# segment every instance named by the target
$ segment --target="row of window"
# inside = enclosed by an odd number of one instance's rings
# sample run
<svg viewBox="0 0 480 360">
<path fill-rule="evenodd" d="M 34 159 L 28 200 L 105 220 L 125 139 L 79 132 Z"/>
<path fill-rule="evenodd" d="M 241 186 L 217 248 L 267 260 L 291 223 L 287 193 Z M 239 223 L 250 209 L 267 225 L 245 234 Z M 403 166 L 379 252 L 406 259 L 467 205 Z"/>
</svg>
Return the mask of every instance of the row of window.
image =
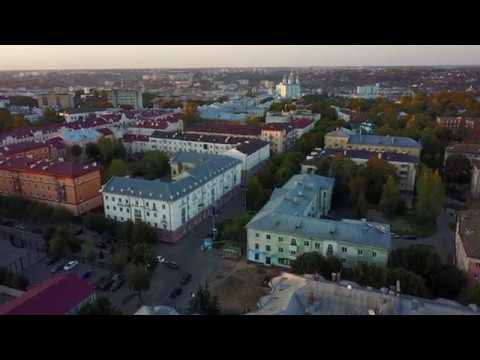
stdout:
<svg viewBox="0 0 480 360">
<path fill-rule="evenodd" d="M 115 214 L 115 216 L 111 216 L 107 214 L 106 217 L 110 219 L 114 219 L 116 222 L 117 220 L 124 221 L 131 219 L 129 218 L 125 218 L 121 216 L 117 217 Z M 147 224 L 153 227 L 160 228 L 159 224 L 155 222 L 144 222 Z M 167 229 L 167 225 L 166 223 L 162 223 L 162 227 L 163 229 Z"/>
<path fill-rule="evenodd" d="M 333 246 L 329 245 L 327 250 L 327 254 L 332 255 L 333 255 Z M 364 253 L 363 249 L 357 249 L 357 255 L 361 256 L 365 254 Z M 271 250 L 271 246 L 269 245 L 265 245 L 265 251 L 270 252 Z M 341 247 L 342 254 L 343 253 L 347 253 L 348 251 L 347 247 Z M 320 249 L 320 243 L 319 244 L 318 242 L 314 244 L 316 250 Z M 259 250 L 260 248 L 259 244 L 255 242 L 255 250 Z M 377 253 L 374 251 L 372 251 L 371 254 L 372 257 L 376 257 Z M 290 239 L 292 240 L 291 245 L 296 245 L 296 240 L 294 239 Z M 308 241 L 304 241 L 304 246 L 309 246 L 309 242 Z M 278 249 L 279 252 L 284 252 L 284 248 L 280 247 Z M 295 255 L 296 251 L 293 250 L 289 252 L 291 255 Z"/>
</svg>

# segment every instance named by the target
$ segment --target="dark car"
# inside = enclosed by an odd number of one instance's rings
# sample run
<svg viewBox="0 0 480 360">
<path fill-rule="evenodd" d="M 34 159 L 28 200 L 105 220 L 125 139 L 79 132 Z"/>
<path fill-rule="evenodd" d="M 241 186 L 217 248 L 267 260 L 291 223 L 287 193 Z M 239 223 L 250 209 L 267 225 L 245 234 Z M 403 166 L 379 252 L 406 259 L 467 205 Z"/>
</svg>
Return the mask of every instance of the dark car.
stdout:
<svg viewBox="0 0 480 360">
<path fill-rule="evenodd" d="M 101 241 L 97 243 L 96 246 L 101 249 L 106 249 L 107 245 L 103 242 Z"/>
<path fill-rule="evenodd" d="M 110 291 L 115 291 L 121 288 L 125 281 L 122 277 L 121 277 L 114 281 L 110 288 Z"/>
<path fill-rule="evenodd" d="M 51 258 L 47 261 L 47 265 L 50 266 L 56 263 L 57 261 L 57 259 Z"/>
<path fill-rule="evenodd" d="M 41 229 L 37 228 L 36 228 L 31 231 L 32 233 L 41 235 L 43 232 Z"/>
<path fill-rule="evenodd" d="M 77 230 L 73 233 L 75 236 L 81 235 L 83 232 L 83 230 L 81 229 Z"/>
<path fill-rule="evenodd" d="M 86 280 L 84 279 L 88 279 L 91 276 L 93 272 L 91 271 L 85 271 L 87 272 L 83 272 L 80 276 L 80 278 Z"/>
<path fill-rule="evenodd" d="M 170 298 L 173 299 L 174 299 L 179 296 L 182 292 L 182 288 L 178 288 L 176 289 L 170 294 Z"/>
<path fill-rule="evenodd" d="M 106 276 L 102 278 L 101 278 L 99 282 L 97 284 L 96 288 L 102 291 L 105 291 L 110 288 L 114 281 L 111 277 L 107 276 Z"/>
<path fill-rule="evenodd" d="M 186 285 L 187 284 L 191 281 L 192 275 L 190 273 L 186 273 L 182 276 L 181 283 L 182 285 Z"/>
<path fill-rule="evenodd" d="M 412 236 L 406 235 L 408 236 L 403 236 L 402 239 L 409 240 L 416 240 L 417 238 L 416 236 Z"/>
<path fill-rule="evenodd" d="M 167 261 L 166 260 L 165 265 L 171 269 L 179 269 L 179 267 L 177 263 L 173 261 Z"/>
</svg>

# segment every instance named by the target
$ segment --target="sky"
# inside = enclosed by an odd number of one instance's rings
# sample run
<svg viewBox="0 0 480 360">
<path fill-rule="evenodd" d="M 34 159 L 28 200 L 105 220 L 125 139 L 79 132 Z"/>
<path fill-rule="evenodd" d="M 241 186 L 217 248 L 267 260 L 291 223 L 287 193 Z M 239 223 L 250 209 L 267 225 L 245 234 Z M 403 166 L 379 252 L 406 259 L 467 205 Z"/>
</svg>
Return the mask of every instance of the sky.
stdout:
<svg viewBox="0 0 480 360">
<path fill-rule="evenodd" d="M 72 69 L 156 68 L 191 68 L 214 67 L 282 67 L 307 66 L 394 66 L 437 65 L 480 65 L 480 46 L 476 45 L 461 46 L 453 45 L 346 45 L 228 45 L 85 45 L 0 45 L 0 70 Z"/>
</svg>

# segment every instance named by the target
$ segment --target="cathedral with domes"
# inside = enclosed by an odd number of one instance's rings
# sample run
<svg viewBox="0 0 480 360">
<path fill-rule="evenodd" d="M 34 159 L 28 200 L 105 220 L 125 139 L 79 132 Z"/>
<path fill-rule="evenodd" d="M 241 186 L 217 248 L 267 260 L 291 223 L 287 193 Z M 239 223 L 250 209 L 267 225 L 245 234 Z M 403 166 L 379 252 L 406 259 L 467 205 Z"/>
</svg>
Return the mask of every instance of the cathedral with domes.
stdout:
<svg viewBox="0 0 480 360">
<path fill-rule="evenodd" d="M 298 74 L 295 78 L 293 72 L 291 72 L 288 79 L 284 76 L 283 80 L 276 86 L 277 93 L 281 98 L 296 99 L 300 97 L 300 84 Z"/>
</svg>

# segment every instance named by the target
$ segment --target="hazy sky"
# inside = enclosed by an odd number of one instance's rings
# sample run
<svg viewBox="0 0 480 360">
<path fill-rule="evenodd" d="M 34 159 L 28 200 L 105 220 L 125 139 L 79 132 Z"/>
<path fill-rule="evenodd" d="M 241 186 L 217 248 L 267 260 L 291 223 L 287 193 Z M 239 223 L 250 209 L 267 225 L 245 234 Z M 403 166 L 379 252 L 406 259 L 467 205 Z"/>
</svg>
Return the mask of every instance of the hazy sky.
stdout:
<svg viewBox="0 0 480 360">
<path fill-rule="evenodd" d="M 60 45 L 56 46 L 44 45 L 18 46 L 0 45 L 0 70 L 57 69 L 131 68 L 146 68 L 221 67 L 301 66 L 357 66 L 380 65 L 480 65 L 480 45 L 463 46 L 444 45 L 440 46 L 384 45 L 316 45 L 312 46 L 230 45 L 164 45 L 120 46 Z"/>
</svg>

